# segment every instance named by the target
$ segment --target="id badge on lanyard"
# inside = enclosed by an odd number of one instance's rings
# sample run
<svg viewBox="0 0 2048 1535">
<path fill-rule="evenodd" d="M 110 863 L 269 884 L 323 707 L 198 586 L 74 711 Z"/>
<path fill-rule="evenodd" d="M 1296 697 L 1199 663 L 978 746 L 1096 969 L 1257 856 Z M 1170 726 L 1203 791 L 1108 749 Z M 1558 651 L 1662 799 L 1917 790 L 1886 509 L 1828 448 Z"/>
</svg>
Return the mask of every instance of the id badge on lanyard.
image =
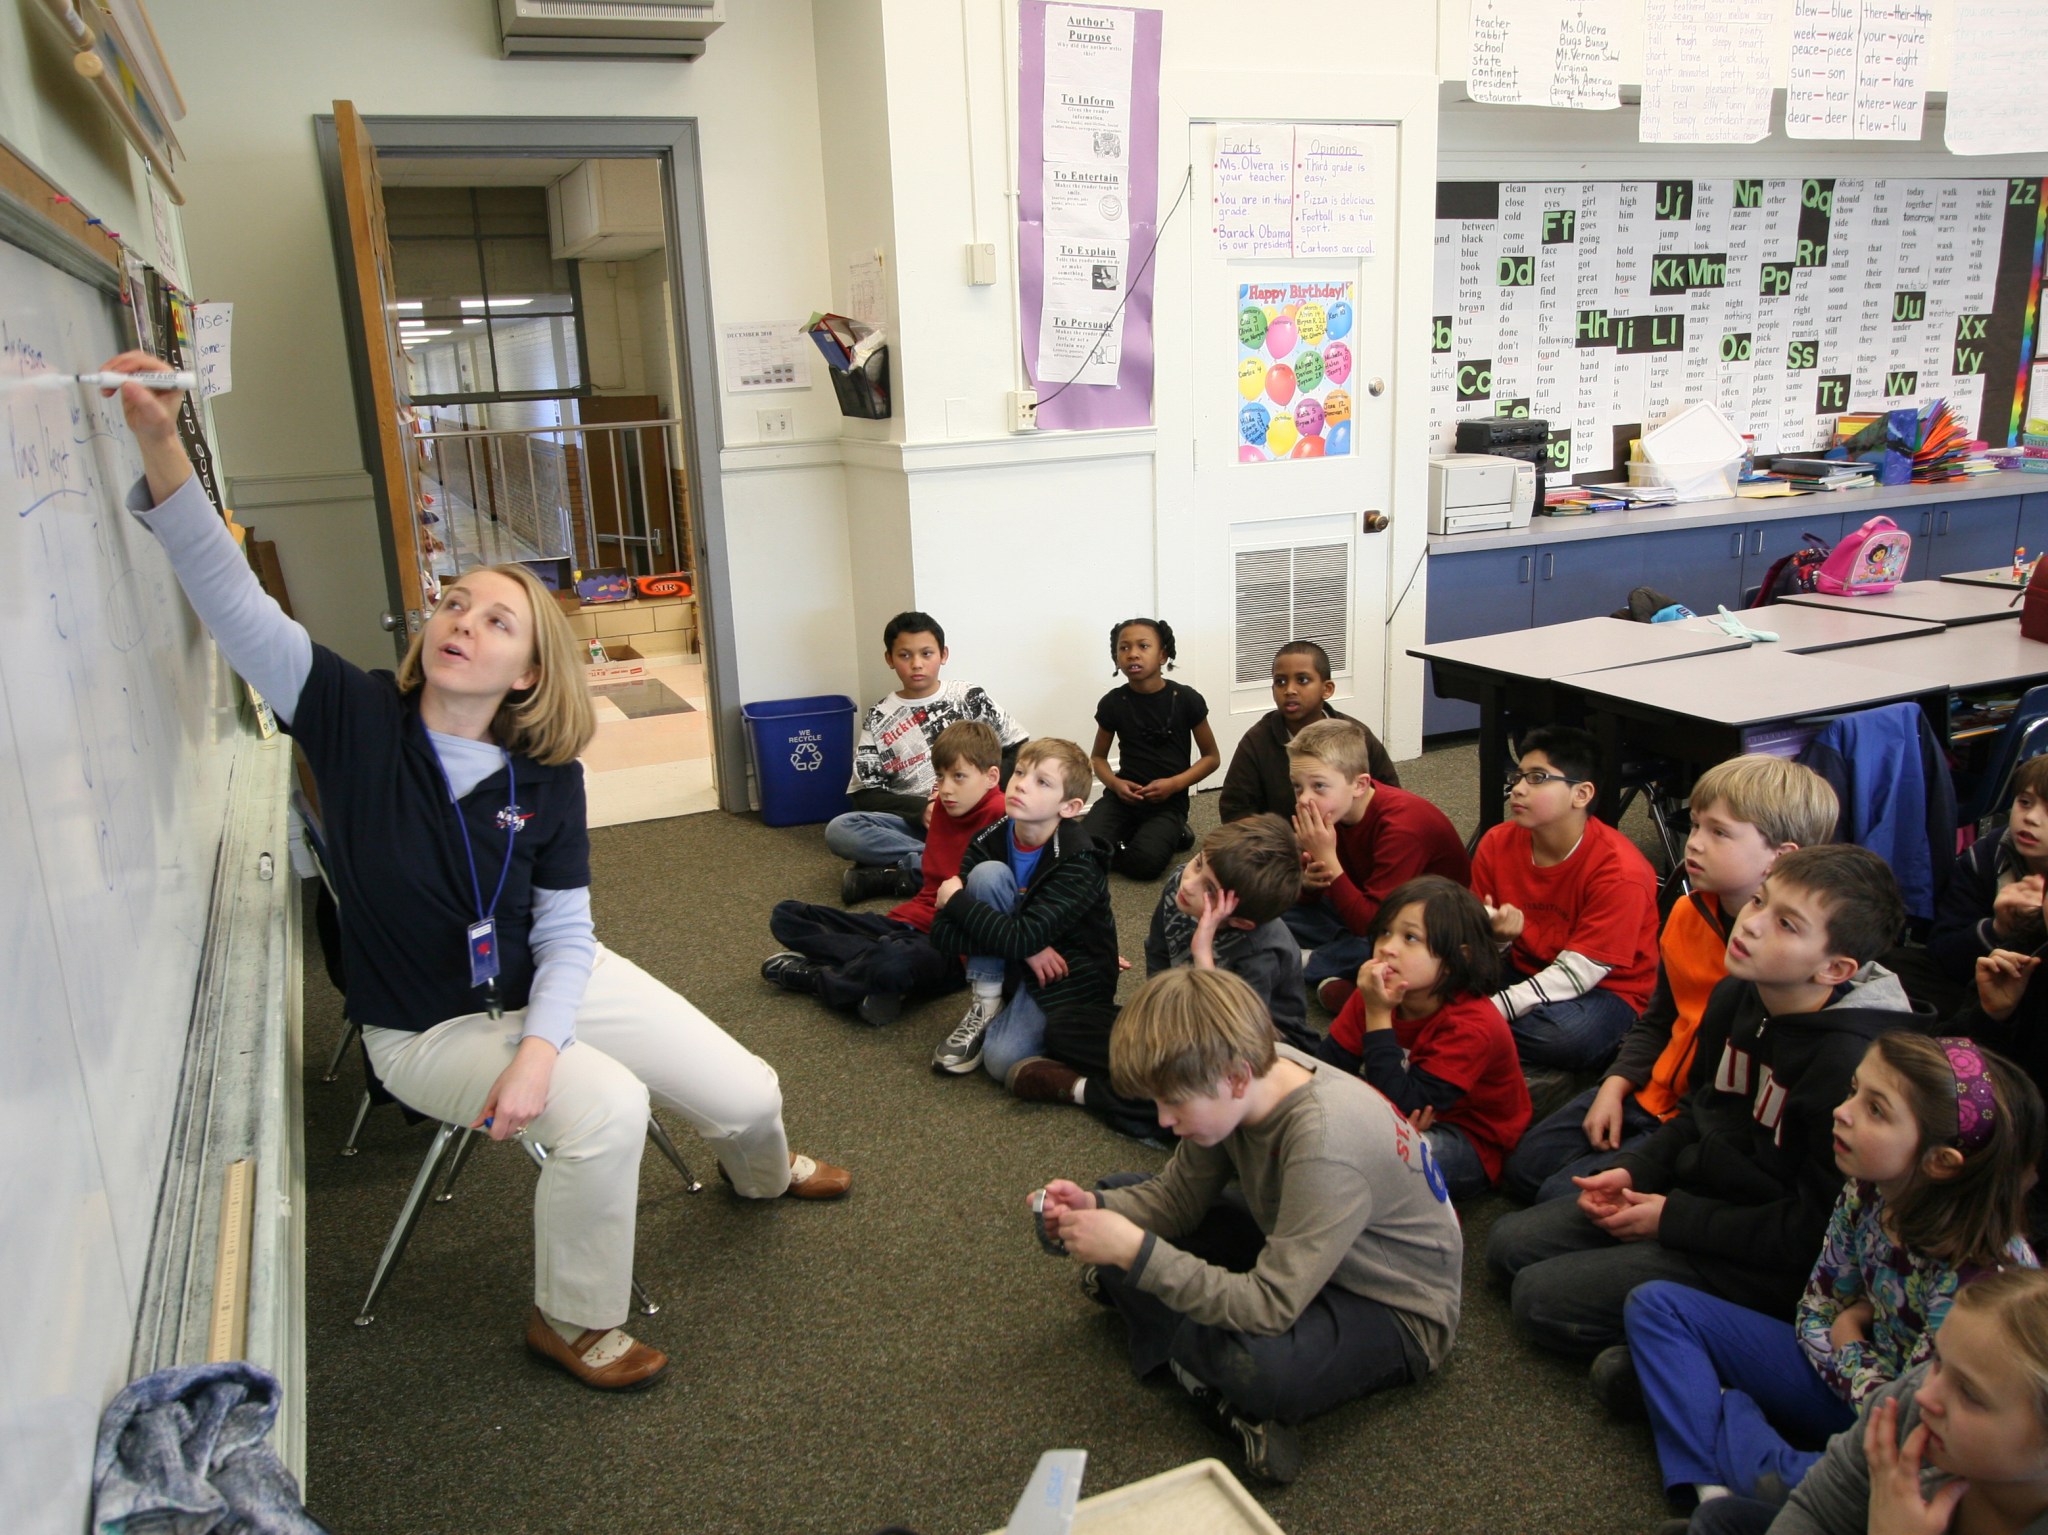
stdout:
<svg viewBox="0 0 2048 1535">
<path fill-rule="evenodd" d="M 493 1019 L 503 1016 L 497 982 L 501 966 L 495 926 L 495 911 L 513 860 L 513 839 L 525 820 L 516 803 L 516 782 L 509 753 L 504 753 L 508 779 L 508 805 L 499 817 L 507 832 L 506 856 L 489 907 L 484 906 L 476 873 L 474 855 L 460 805 L 449 784 L 450 802 L 463 848 L 479 917 L 466 928 L 466 951 L 472 987 L 484 987 L 486 1008 Z"/>
</svg>

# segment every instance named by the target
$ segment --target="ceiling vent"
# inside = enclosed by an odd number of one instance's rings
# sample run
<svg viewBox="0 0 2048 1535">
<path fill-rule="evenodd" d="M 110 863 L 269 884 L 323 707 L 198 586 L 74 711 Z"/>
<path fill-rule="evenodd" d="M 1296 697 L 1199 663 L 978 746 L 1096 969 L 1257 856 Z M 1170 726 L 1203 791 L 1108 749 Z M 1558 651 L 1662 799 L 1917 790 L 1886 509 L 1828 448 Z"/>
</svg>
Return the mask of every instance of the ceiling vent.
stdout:
<svg viewBox="0 0 2048 1535">
<path fill-rule="evenodd" d="M 497 0 L 503 56 L 507 58 L 592 59 L 692 59 L 704 53 L 706 38 L 724 23 L 727 0 L 506 0 Z"/>
</svg>

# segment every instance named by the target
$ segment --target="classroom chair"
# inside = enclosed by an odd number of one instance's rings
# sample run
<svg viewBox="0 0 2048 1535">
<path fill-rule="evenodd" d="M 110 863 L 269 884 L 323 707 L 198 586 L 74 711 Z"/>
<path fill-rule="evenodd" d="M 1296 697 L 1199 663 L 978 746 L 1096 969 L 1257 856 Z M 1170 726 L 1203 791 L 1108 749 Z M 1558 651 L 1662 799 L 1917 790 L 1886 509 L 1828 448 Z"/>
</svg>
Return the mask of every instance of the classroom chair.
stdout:
<svg viewBox="0 0 2048 1535">
<path fill-rule="evenodd" d="M 1942 743 L 1922 710 L 1915 704 L 1898 703 L 1830 718 L 1796 759 L 1828 780 L 1838 796 L 1840 812 L 1833 841 L 1866 847 L 1886 860 L 1897 878 L 1916 937 L 1922 937 L 1955 863 L 1957 800 Z"/>
<path fill-rule="evenodd" d="M 2030 688 L 2019 701 L 1983 767 L 1967 782 L 1967 793 L 1960 784 L 1956 824 L 1980 830 L 1985 818 L 2001 814 L 2011 803 L 2013 774 L 2021 763 L 2048 748 L 2048 683 Z"/>
</svg>

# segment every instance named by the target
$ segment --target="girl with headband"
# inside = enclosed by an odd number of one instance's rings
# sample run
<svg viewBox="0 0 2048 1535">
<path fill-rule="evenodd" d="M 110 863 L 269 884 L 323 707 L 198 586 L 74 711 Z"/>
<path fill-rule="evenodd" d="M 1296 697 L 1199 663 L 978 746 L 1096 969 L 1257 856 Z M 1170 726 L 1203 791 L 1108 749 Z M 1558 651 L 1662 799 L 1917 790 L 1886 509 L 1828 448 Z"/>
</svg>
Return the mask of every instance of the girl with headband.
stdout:
<svg viewBox="0 0 2048 1535">
<path fill-rule="evenodd" d="M 1668 1281 L 1644 1284 L 1626 1302 L 1626 1354 L 1595 1365 L 1610 1405 L 1631 1393 L 1613 1386 L 1631 1367 L 1651 1423 L 1667 1490 L 1708 1500 L 1730 1491 L 1774 1505 L 1801 1480 L 1830 1436 L 1854 1424 L 1859 1406 L 1928 1357 L 1935 1332 L 1961 1286 L 2006 1266 L 2036 1266 L 2024 1235 L 2023 1198 L 2043 1145 L 2043 1098 L 2030 1080 L 2011 1063 L 1968 1040 L 1895 1031 L 1873 1041 L 1833 1119 L 1835 1163 L 1847 1179 L 1793 1324 Z"/>
</svg>

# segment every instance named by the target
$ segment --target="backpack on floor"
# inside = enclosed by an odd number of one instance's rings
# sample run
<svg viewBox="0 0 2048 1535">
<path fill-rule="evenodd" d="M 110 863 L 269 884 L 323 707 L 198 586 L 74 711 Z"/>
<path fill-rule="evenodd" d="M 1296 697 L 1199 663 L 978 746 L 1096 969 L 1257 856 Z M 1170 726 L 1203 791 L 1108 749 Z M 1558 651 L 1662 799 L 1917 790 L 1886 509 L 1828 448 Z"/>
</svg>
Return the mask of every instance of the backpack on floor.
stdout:
<svg viewBox="0 0 2048 1535">
<path fill-rule="evenodd" d="M 1785 597 L 1816 591 L 1819 572 L 1831 553 L 1828 544 L 1816 534 L 1805 533 L 1802 547 L 1780 558 L 1769 567 L 1749 605 L 1760 608 Z"/>
<path fill-rule="evenodd" d="M 1912 538 L 1889 518 L 1880 515 L 1869 520 L 1838 543 L 1821 566 L 1817 580 L 1817 591 L 1835 595 L 1866 595 L 1892 591 L 1903 579 L 1911 549 Z"/>
</svg>

